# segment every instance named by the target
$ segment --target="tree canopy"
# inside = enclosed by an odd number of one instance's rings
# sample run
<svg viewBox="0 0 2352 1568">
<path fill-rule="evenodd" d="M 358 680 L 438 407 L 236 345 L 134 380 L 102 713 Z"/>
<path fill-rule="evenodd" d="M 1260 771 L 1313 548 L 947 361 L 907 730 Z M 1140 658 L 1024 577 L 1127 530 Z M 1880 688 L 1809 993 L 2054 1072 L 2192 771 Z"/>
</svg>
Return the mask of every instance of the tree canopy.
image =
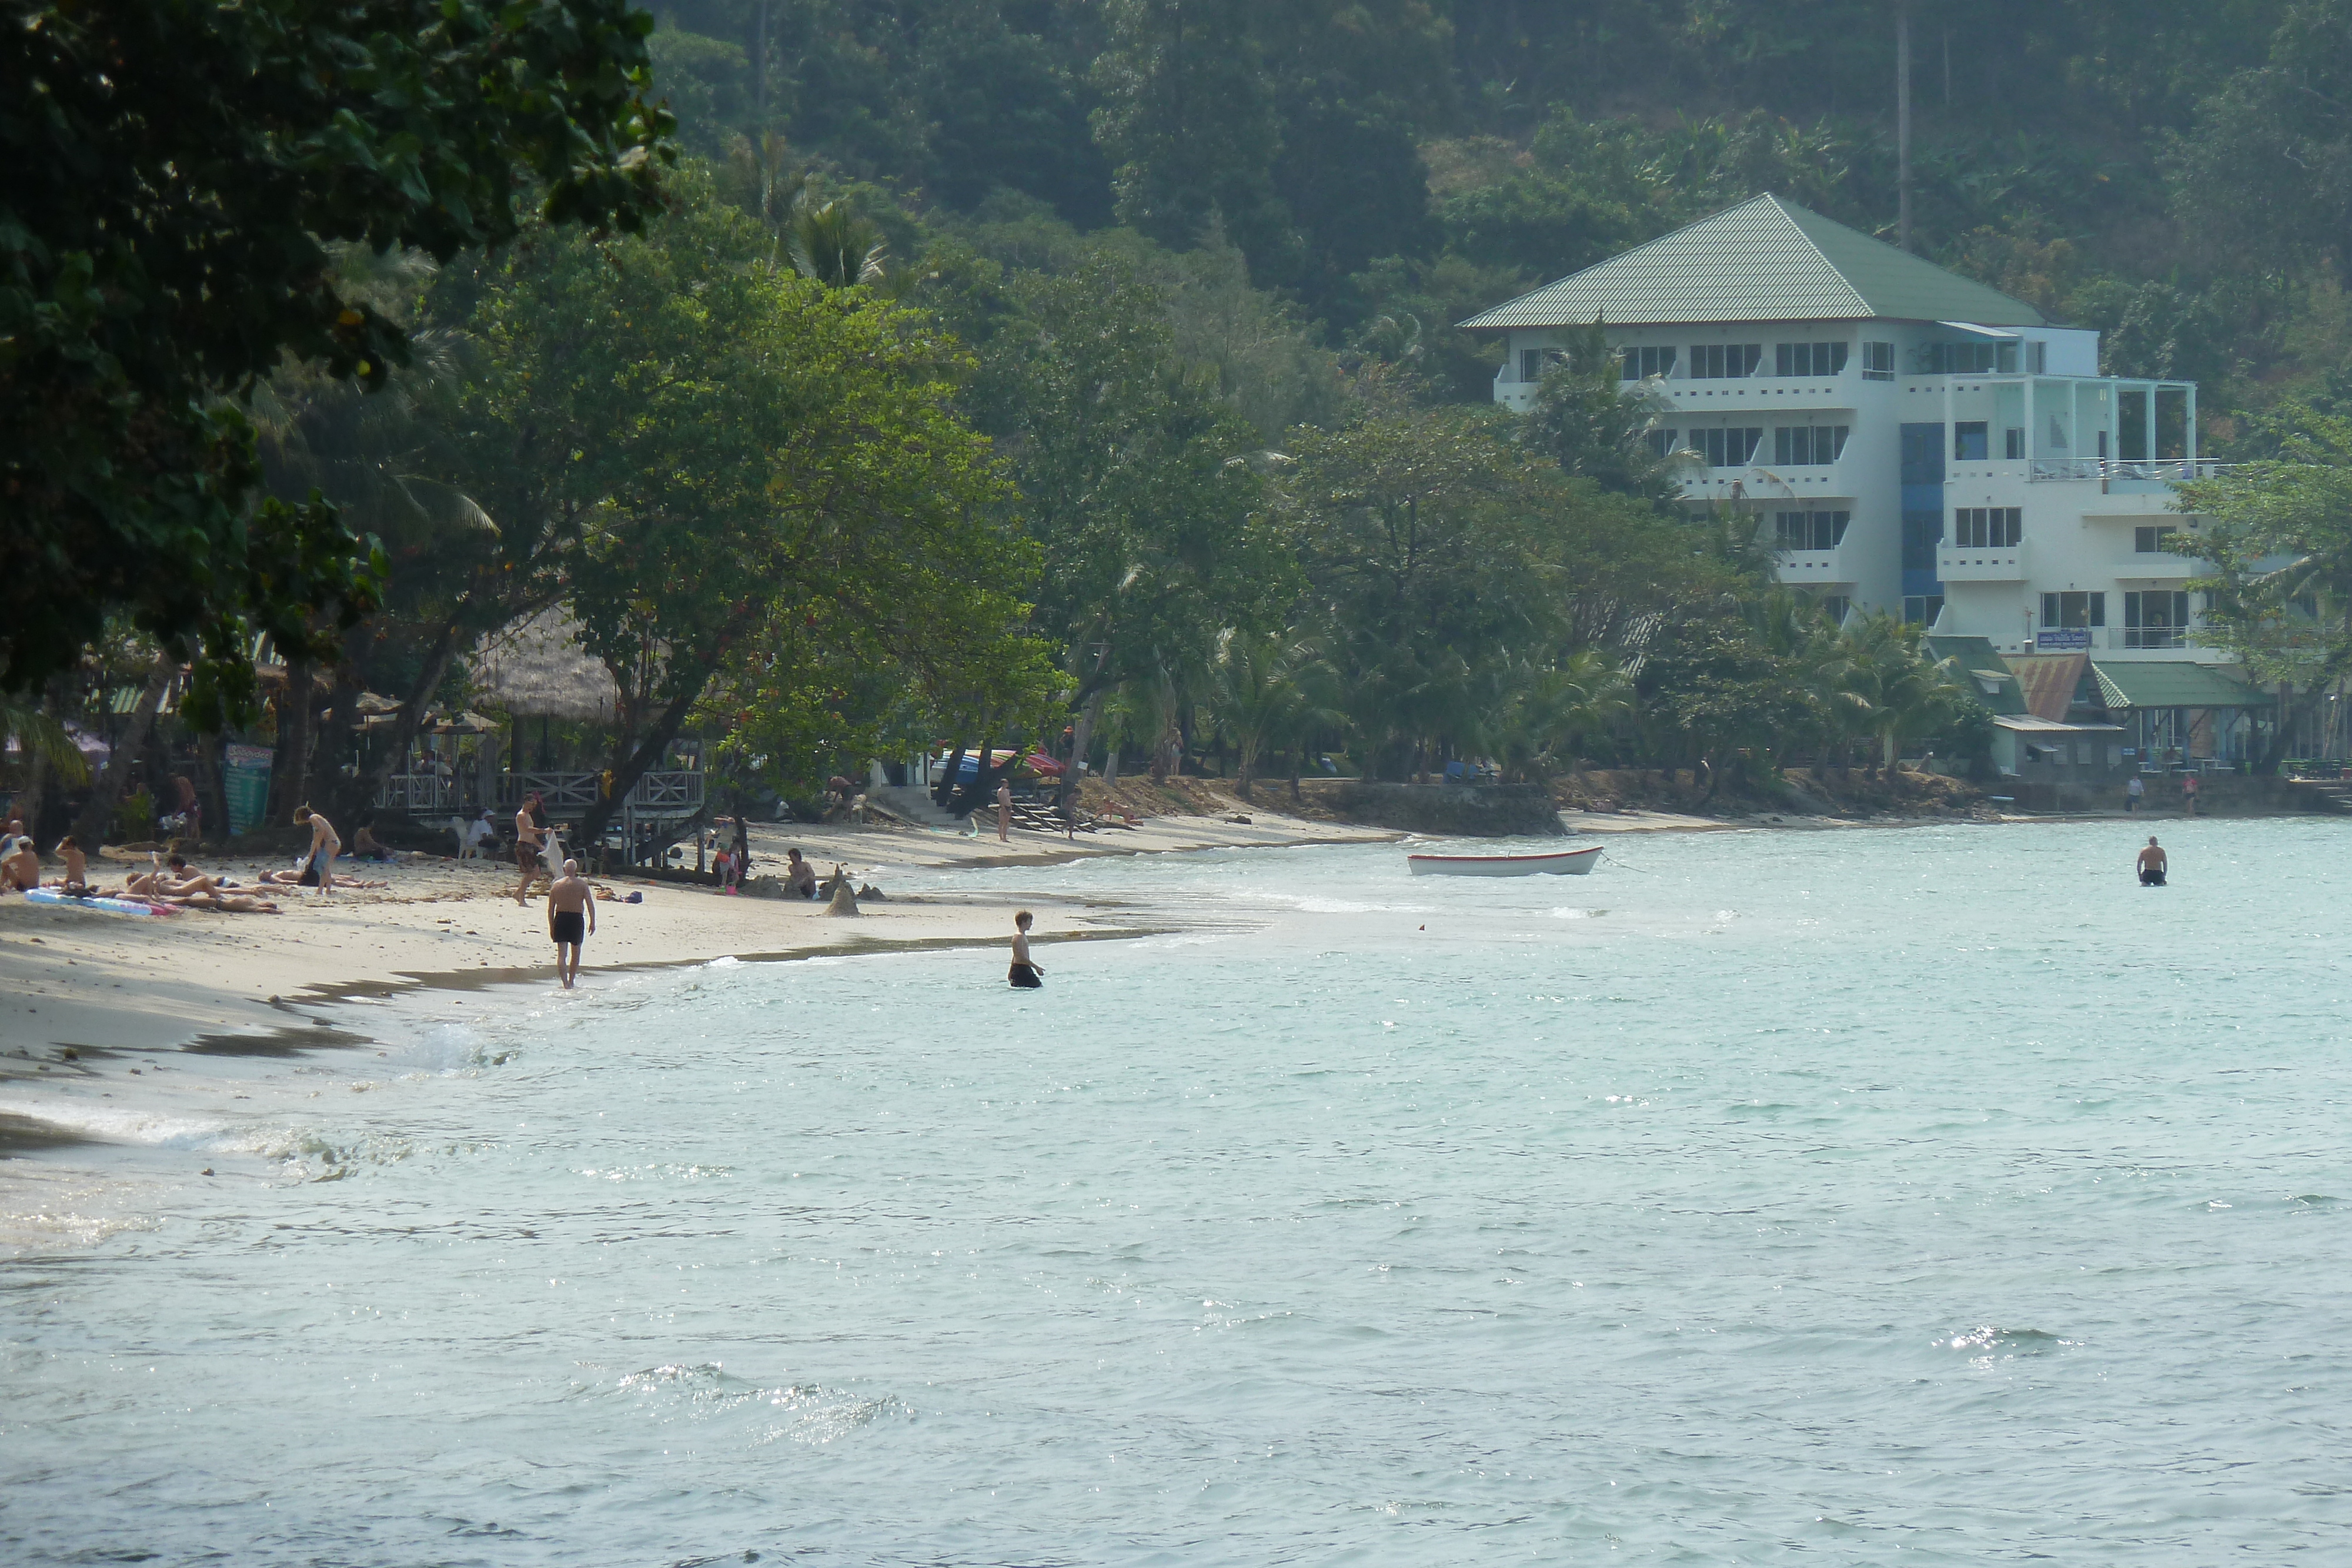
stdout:
<svg viewBox="0 0 2352 1568">
<path fill-rule="evenodd" d="M 383 562 L 323 505 L 263 497 L 250 421 L 236 401 L 289 356 L 376 385 L 410 354 L 404 332 L 369 300 L 339 287 L 329 246 L 412 247 L 438 258 L 512 237 L 523 215 L 632 229 L 654 203 L 667 115 L 646 103 L 648 16 L 620 0 L 373 0 L 367 4 L 16 4 L 0 36 L 0 152 L 11 172 L 0 193 L 0 485 L 14 519 L 0 543 L 0 685 L 20 689 L 65 666 L 115 612 L 176 647 L 200 647 L 199 710 L 250 708 L 249 637 L 264 632 L 289 653 L 331 653 L 338 632 L 374 602 Z"/>
</svg>

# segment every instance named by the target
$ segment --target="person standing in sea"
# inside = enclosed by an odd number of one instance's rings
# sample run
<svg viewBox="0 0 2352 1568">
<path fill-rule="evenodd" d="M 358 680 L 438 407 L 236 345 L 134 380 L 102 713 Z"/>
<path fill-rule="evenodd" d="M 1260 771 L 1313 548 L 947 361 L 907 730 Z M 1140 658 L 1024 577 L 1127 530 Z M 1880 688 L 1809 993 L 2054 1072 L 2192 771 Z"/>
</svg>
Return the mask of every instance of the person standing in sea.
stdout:
<svg viewBox="0 0 2352 1568">
<path fill-rule="evenodd" d="M 2166 852 L 2159 845 L 2157 836 L 2151 835 L 2147 841 L 2147 845 L 2137 855 L 2137 868 L 2139 879 L 2143 886 L 2167 886 L 2168 859 Z"/>
<path fill-rule="evenodd" d="M 593 892 L 589 883 L 579 875 L 578 861 L 568 858 L 562 864 L 562 876 L 552 883 L 548 899 L 548 919 L 551 937 L 557 946 L 559 977 L 564 988 L 573 988 L 579 972 L 584 935 L 593 933 L 595 917 Z"/>
<path fill-rule="evenodd" d="M 1008 981 L 1013 988 L 1042 988 L 1042 969 L 1032 960 L 1028 941 L 1028 933 L 1034 920 L 1033 913 L 1023 909 L 1014 915 L 1015 931 Z"/>
</svg>

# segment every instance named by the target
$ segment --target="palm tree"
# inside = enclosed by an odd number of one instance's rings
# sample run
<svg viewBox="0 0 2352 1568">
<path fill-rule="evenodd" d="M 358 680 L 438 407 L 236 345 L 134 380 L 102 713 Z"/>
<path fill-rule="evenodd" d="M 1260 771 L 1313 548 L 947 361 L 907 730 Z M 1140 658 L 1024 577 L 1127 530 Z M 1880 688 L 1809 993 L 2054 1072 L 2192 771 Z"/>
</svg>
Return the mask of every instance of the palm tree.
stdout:
<svg viewBox="0 0 2352 1568">
<path fill-rule="evenodd" d="M 1250 636 L 1229 631 L 1209 672 L 1209 706 L 1213 718 L 1233 736 L 1238 753 L 1238 793 L 1248 801 L 1259 758 L 1294 737 L 1309 724 L 1329 722 L 1334 716 L 1315 701 L 1311 671 L 1318 662 L 1318 650 L 1307 640 Z"/>
<path fill-rule="evenodd" d="M 877 225 L 856 214 L 839 199 L 814 204 L 805 189 L 794 204 L 785 229 L 786 251 L 796 270 L 804 277 L 834 288 L 878 284 L 886 280 L 887 244 Z"/>
</svg>

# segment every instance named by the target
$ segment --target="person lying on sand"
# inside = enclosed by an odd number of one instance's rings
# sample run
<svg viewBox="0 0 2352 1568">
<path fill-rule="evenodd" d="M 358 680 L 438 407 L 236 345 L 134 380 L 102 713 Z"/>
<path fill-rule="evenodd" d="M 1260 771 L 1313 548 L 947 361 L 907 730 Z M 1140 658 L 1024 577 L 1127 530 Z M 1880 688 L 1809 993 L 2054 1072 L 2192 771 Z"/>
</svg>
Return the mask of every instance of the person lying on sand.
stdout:
<svg viewBox="0 0 2352 1568">
<path fill-rule="evenodd" d="M 234 887 L 235 883 L 194 871 L 181 855 L 173 854 L 167 862 L 160 862 L 153 852 L 150 852 L 151 871 L 131 874 L 126 880 L 126 892 L 132 896 L 163 899 L 214 893 Z"/>
<path fill-rule="evenodd" d="M 281 910 L 276 903 L 250 894 L 215 892 L 159 897 L 157 901 L 192 909 L 233 913 L 278 914 Z"/>
<path fill-rule="evenodd" d="M 267 886 L 302 887 L 303 872 L 296 869 L 262 872 L 257 880 Z M 360 880 L 345 874 L 335 877 L 335 886 L 341 889 L 387 889 L 392 884 L 386 880 Z"/>
</svg>

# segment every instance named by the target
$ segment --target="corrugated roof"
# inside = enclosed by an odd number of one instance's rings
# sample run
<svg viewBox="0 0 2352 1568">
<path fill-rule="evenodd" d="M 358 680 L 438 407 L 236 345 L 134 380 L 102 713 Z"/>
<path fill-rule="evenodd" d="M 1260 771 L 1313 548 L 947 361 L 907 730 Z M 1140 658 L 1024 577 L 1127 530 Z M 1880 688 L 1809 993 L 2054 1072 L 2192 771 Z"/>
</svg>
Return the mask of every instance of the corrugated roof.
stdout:
<svg viewBox="0 0 2352 1568">
<path fill-rule="evenodd" d="M 1938 633 L 1924 639 L 1930 654 L 1937 660 L 1952 660 L 1973 677 L 1974 693 L 1994 715 L 2014 715 L 2028 712 L 2022 688 L 2011 669 L 1986 637 Z"/>
<path fill-rule="evenodd" d="M 2088 654 L 2077 652 L 2072 653 L 2017 655 L 2006 661 L 2023 691 L 2026 712 L 2051 721 L 2064 721 L 2084 677 Z"/>
<path fill-rule="evenodd" d="M 1469 319 L 1464 328 L 1555 327 L 1604 321 L 1621 324 L 1832 320 L 1886 319 L 1924 321 L 1956 319 L 1996 325 L 2042 326 L 2049 323 L 2032 307 L 1831 220 L 1763 194 Z"/>
<path fill-rule="evenodd" d="M 2093 668 L 2107 707 L 2164 708 L 2168 707 L 2269 707 L 2274 700 L 2251 685 L 2234 670 L 2181 661 L 2141 662 L 2095 662 Z"/>
<path fill-rule="evenodd" d="M 2075 734 L 2102 733 L 2121 733 L 2125 727 L 2109 724 L 2070 723 L 2048 719 L 2031 715 L 2003 715 L 1995 716 L 1993 722 L 1997 727 L 2021 732 L 2044 734 L 2055 732 Z"/>
</svg>

